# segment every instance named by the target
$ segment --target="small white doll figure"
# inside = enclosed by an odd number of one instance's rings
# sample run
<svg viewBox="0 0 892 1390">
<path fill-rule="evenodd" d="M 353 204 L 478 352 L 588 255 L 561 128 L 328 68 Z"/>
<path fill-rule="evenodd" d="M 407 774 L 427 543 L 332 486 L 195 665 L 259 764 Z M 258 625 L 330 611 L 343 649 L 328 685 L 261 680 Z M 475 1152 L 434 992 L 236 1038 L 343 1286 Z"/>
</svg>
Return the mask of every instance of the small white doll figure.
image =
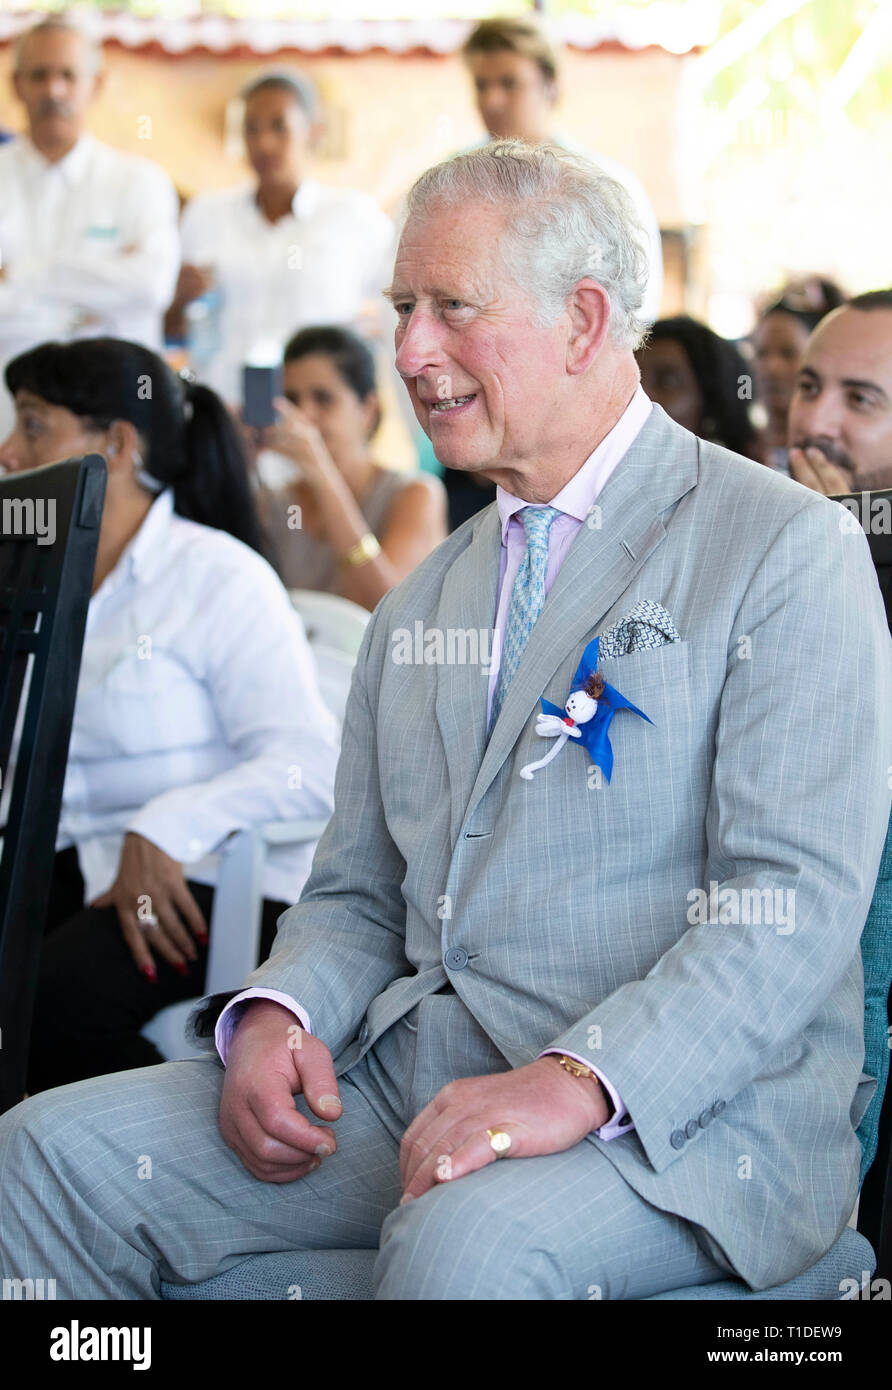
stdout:
<svg viewBox="0 0 892 1390">
<path fill-rule="evenodd" d="M 565 705 L 565 717 L 540 712 L 537 717 L 536 732 L 539 736 L 556 738 L 556 743 L 544 758 L 521 768 L 519 776 L 530 781 L 535 771 L 547 765 L 561 750 L 570 738 L 581 739 L 581 725 L 589 723 L 594 717 L 598 708 L 598 698 L 604 691 L 604 681 L 598 672 L 593 672 L 586 681 L 582 689 L 572 692 Z"/>
</svg>

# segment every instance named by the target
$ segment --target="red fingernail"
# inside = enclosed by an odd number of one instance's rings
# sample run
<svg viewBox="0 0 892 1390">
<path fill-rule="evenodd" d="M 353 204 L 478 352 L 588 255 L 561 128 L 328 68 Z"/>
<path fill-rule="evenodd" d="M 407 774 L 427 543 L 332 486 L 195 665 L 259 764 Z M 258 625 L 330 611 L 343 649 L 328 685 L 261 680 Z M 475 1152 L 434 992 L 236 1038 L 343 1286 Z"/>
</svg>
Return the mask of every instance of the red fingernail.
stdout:
<svg viewBox="0 0 892 1390">
<path fill-rule="evenodd" d="M 176 971 L 183 976 L 188 975 L 188 968 L 185 962 L 175 962 L 173 964 Z"/>
<path fill-rule="evenodd" d="M 201 931 L 195 931 L 196 938 L 202 945 L 206 945 L 208 942 L 208 933 Z"/>
<path fill-rule="evenodd" d="M 147 966 L 143 966 L 141 969 L 141 973 L 152 983 L 157 983 L 157 976 L 154 968 Z"/>
</svg>

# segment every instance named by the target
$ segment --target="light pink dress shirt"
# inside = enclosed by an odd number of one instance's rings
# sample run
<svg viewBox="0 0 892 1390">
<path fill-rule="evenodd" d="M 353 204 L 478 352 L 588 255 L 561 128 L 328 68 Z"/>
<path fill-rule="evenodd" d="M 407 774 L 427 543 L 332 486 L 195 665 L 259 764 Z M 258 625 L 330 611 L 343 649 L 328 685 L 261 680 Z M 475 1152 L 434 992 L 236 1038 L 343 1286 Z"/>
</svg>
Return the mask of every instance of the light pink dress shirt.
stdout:
<svg viewBox="0 0 892 1390">
<path fill-rule="evenodd" d="M 561 512 L 551 525 L 545 583 L 546 598 L 581 524 L 587 520 L 602 489 L 644 425 L 653 405 L 639 385 L 619 420 L 564 487 L 547 503 Z M 498 488 L 496 498 L 501 524 L 502 543 L 493 646 L 493 654 L 502 652 L 512 588 L 526 548 L 526 538 L 519 512 L 529 503 Z M 237 995 L 220 1014 L 215 1031 L 216 1046 L 224 1064 L 241 1009 L 233 1015 L 235 1007 L 253 998 L 268 998 L 293 1012 L 307 1033 L 312 1033 L 309 1016 L 289 995 L 265 988 L 252 988 Z M 595 1132 L 604 1140 L 611 1140 L 634 1129 L 619 1093 L 588 1057 L 566 1053 L 594 1071 L 615 1107 L 611 1118 Z M 494 662 L 488 691 L 487 724 L 498 674 L 498 662 Z M 540 1056 L 556 1053 L 559 1049 L 546 1049 Z"/>
</svg>

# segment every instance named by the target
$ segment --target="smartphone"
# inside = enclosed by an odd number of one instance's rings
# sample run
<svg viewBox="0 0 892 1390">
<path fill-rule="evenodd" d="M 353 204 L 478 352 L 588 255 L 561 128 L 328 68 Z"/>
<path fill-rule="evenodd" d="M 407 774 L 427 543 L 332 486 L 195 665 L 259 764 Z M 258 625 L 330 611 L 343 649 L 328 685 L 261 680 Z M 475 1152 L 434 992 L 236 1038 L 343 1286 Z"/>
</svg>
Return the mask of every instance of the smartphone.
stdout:
<svg viewBox="0 0 892 1390">
<path fill-rule="evenodd" d="M 270 366 L 260 366 L 244 365 L 242 369 L 243 377 L 243 419 L 246 425 L 258 428 L 264 428 L 276 423 L 276 413 L 273 403 L 274 398 L 282 394 L 282 365 Z"/>
</svg>

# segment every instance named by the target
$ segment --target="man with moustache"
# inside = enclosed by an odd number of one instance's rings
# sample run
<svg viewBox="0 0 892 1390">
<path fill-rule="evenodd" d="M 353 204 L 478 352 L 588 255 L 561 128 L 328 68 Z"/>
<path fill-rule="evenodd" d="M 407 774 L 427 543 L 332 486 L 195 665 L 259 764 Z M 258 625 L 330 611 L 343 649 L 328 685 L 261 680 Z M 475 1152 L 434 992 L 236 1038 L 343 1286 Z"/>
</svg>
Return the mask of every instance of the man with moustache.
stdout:
<svg viewBox="0 0 892 1390">
<path fill-rule="evenodd" d="M 796 480 L 818 492 L 832 496 L 892 487 L 892 288 L 859 294 L 826 316 L 812 334 L 806 346 L 790 408 L 788 433 L 791 474 Z"/>
<path fill-rule="evenodd" d="M 101 52 L 64 16 L 40 22 L 21 37 L 14 53 L 13 88 L 26 111 L 28 132 L 0 147 L 0 249 L 0 377 L 5 361 L 41 341 L 103 335 L 160 346 L 162 313 L 173 291 L 179 260 L 177 195 L 165 171 L 148 160 L 103 146 L 85 130 L 86 115 L 101 85 Z M 5 437 L 12 425 L 13 407 L 4 388 L 0 392 L 0 437 Z"/>
</svg>

